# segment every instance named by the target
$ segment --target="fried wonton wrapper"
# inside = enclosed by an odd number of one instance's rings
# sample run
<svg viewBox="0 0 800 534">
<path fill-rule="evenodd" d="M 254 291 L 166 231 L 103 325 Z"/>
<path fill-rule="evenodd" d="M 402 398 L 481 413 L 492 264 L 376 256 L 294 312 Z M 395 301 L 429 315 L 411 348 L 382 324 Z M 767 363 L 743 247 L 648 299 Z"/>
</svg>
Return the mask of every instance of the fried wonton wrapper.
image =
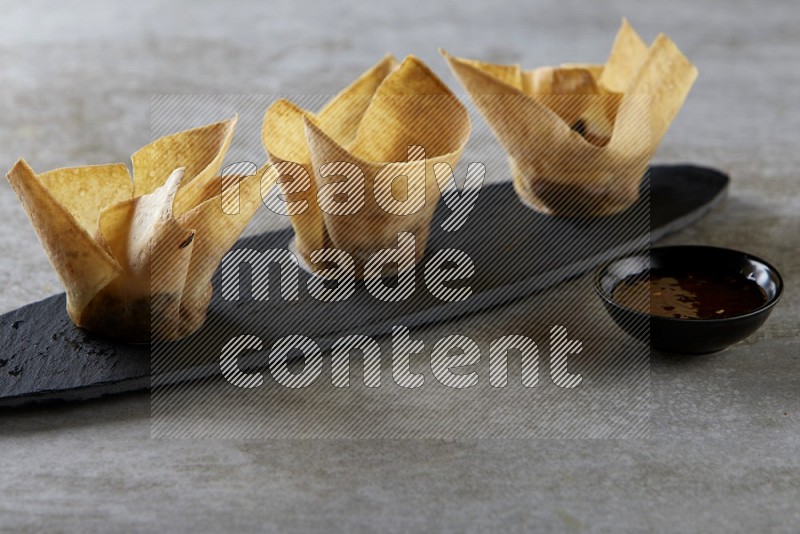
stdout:
<svg viewBox="0 0 800 534">
<path fill-rule="evenodd" d="M 304 212 L 289 215 L 295 231 L 297 250 L 310 266 L 312 252 L 324 248 L 335 248 L 347 251 L 355 259 L 357 276 L 363 276 L 363 266 L 369 256 L 377 250 L 397 247 L 399 232 L 413 232 L 416 239 L 416 261 L 421 260 L 427 240 L 430 222 L 440 196 L 433 165 L 447 163 L 453 170 L 469 137 L 470 125 L 465 107 L 422 61 L 410 55 L 400 64 L 389 54 L 335 97 L 317 115 L 301 109 L 286 100 L 277 101 L 266 111 L 262 133 L 263 144 L 276 168 L 291 170 L 291 164 L 299 164 L 308 173 L 310 184 L 296 189 L 296 177 L 288 184 L 284 177 L 278 182 L 288 202 L 308 201 Z M 351 186 L 350 194 L 358 194 L 358 180 L 336 176 L 336 169 L 322 166 L 334 163 L 341 169 L 356 167 L 364 174 L 363 207 L 355 213 L 337 214 L 317 199 L 325 196 L 325 190 L 343 193 Z M 399 201 L 414 198 L 423 203 L 419 209 L 385 211 L 375 199 L 390 200 L 389 195 Z M 335 191 L 329 184 L 342 182 Z M 394 179 L 404 175 L 407 181 Z M 324 177 L 321 168 L 329 169 Z M 440 180 L 446 178 L 440 169 Z"/>
<path fill-rule="evenodd" d="M 632 205 L 638 199 L 640 182 L 659 143 L 681 107 L 697 76 L 697 70 L 670 39 L 661 33 L 649 48 L 624 18 L 606 65 L 571 64 L 524 71 L 518 66 L 497 65 L 453 57 L 442 51 L 456 76 L 468 92 L 508 153 L 516 191 L 523 201 L 538 211 L 555 215 L 597 216 L 614 214 Z"/>
<path fill-rule="evenodd" d="M 96 333 L 127 342 L 177 339 L 190 334 L 204 323 L 211 294 L 211 277 L 225 253 L 229 250 L 252 217 L 261 200 L 259 174 L 240 180 L 238 199 L 228 195 L 228 178 L 224 197 L 218 172 L 231 140 L 237 118 L 160 138 L 132 155 L 134 174 L 132 180 L 124 163 L 59 169 L 37 175 L 24 160 L 19 160 L 7 175 L 67 293 L 67 311 L 75 325 Z"/>
</svg>

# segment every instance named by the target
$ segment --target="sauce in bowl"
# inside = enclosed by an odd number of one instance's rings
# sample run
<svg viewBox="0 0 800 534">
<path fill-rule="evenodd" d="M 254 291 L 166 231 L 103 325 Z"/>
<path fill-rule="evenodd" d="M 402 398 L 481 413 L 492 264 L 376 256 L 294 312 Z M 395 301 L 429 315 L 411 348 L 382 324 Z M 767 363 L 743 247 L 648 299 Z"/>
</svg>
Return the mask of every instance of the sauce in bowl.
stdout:
<svg viewBox="0 0 800 534">
<path fill-rule="evenodd" d="M 668 318 L 685 319 L 718 319 L 743 315 L 762 307 L 768 300 L 766 293 L 756 282 L 742 275 L 711 275 L 698 272 L 687 272 L 679 273 L 654 270 L 644 277 L 638 276 L 623 281 L 614 288 L 612 297 L 615 302 L 630 309 L 640 312 Z"/>
</svg>

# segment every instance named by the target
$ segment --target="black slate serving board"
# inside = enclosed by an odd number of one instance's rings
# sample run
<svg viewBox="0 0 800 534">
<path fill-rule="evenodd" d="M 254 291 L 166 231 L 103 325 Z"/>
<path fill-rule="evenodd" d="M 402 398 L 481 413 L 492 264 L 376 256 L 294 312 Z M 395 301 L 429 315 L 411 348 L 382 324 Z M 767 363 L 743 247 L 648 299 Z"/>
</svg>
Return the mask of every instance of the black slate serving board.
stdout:
<svg viewBox="0 0 800 534">
<path fill-rule="evenodd" d="M 604 261 L 643 247 L 696 221 L 726 196 L 729 177 L 710 168 L 681 165 L 652 167 L 642 186 L 642 196 L 637 204 L 619 215 L 601 218 L 553 218 L 536 213 L 520 203 L 510 183 L 485 185 L 467 223 L 456 232 L 443 232 L 440 223 L 450 212 L 441 204 L 433 221 L 427 252 L 453 247 L 468 253 L 475 264 L 475 273 L 469 282 L 474 294 L 464 302 L 446 303 L 431 296 L 424 286 L 422 269 L 417 269 L 416 291 L 408 301 L 387 304 L 370 296 L 362 283 L 351 298 L 342 302 L 322 303 L 311 298 L 305 289 L 307 274 L 301 271 L 300 300 L 291 302 L 278 299 L 257 302 L 249 298 L 249 275 L 242 272 L 241 301 L 225 301 L 216 289 L 206 325 L 186 340 L 152 346 L 119 344 L 94 336 L 74 327 L 65 313 L 65 294 L 57 295 L 0 316 L 0 406 L 12 406 L 44 401 L 82 399 L 146 388 L 151 386 L 151 355 L 168 354 L 172 363 L 170 369 L 159 368 L 158 383 L 219 374 L 218 359 L 222 345 L 236 335 L 256 334 L 266 341 L 290 334 L 308 335 L 325 347 L 325 342 L 348 332 L 377 337 L 399 324 L 409 327 L 445 320 L 525 297 L 588 271 Z M 263 250 L 287 247 L 293 236 L 291 228 L 241 239 L 235 246 Z M 280 285 L 275 271 L 270 279 L 271 292 Z"/>
</svg>

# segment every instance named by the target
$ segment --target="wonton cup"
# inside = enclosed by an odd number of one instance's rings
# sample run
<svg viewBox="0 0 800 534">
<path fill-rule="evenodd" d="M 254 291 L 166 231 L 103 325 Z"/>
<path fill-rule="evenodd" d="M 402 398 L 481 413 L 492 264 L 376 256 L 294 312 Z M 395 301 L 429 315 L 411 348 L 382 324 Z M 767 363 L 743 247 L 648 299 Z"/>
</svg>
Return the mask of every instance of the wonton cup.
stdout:
<svg viewBox="0 0 800 534">
<path fill-rule="evenodd" d="M 318 114 L 308 112 L 285 100 L 276 101 L 266 112 L 262 132 L 262 141 L 271 161 L 283 176 L 278 182 L 288 202 L 307 201 L 307 207 L 300 213 L 289 214 L 295 233 L 295 246 L 307 264 L 313 266 L 313 251 L 329 248 L 344 250 L 355 259 L 356 276 L 364 277 L 364 265 L 371 254 L 378 250 L 398 247 L 398 233 L 409 232 L 415 234 L 416 246 L 415 262 L 421 261 L 427 241 L 430 222 L 441 194 L 433 165 L 447 163 L 453 170 L 469 137 L 470 125 L 465 107 L 425 64 L 411 55 L 399 64 L 392 56 L 388 55 L 336 96 Z M 363 172 L 363 206 L 356 212 L 342 214 L 318 201 L 318 193 L 331 190 L 330 184 L 340 182 L 338 191 L 330 196 L 333 205 L 337 195 L 346 200 L 360 194 L 358 182 L 335 174 L 335 170 L 321 174 L 320 169 L 326 164 L 355 167 Z M 307 174 L 310 185 L 293 189 L 297 176 L 287 181 L 285 171 L 298 163 Z M 413 209 L 385 210 L 378 201 L 400 201 L 415 200 Z M 440 168 L 440 181 L 447 178 Z M 394 179 L 404 175 L 407 181 Z"/>
<path fill-rule="evenodd" d="M 641 182 L 654 152 L 683 103 L 697 76 L 697 70 L 670 39 L 661 33 L 649 48 L 624 18 L 606 65 L 565 65 L 524 71 L 517 65 L 505 66 L 458 58 L 442 53 L 509 155 L 515 189 L 522 201 L 538 211 L 551 215 L 585 216 L 611 215 L 627 208 L 637 201 Z"/>
<path fill-rule="evenodd" d="M 259 206 L 259 174 L 240 180 L 238 199 L 230 196 L 222 193 L 221 179 L 217 175 L 232 137 L 237 118 L 160 138 L 133 154 L 133 180 L 124 163 L 59 169 L 37 175 L 24 160 L 19 160 L 7 175 L 67 293 L 67 312 L 75 325 L 110 338 L 137 343 L 186 337 L 203 324 L 211 295 L 211 277 L 225 253 L 230 249 Z"/>
</svg>

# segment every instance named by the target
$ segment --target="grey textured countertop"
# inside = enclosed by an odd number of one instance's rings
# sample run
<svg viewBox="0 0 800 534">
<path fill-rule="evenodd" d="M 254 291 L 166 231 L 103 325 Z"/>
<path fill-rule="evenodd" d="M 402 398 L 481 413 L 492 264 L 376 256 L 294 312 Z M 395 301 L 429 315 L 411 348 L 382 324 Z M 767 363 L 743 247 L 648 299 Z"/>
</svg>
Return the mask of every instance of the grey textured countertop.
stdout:
<svg viewBox="0 0 800 534">
<path fill-rule="evenodd" d="M 23 409 L 0 413 L 0 530 L 51 531 L 151 530 L 168 522 L 175 531 L 263 530 L 419 530 L 698 531 L 796 531 L 800 518 L 800 154 L 799 5 L 789 2 L 614 2 L 610 9 L 591 2 L 579 8 L 560 1 L 460 2 L 272 2 L 125 2 L 4 3 L 0 26 L 0 161 L 7 169 L 22 155 L 38 170 L 73 165 L 122 161 L 150 139 L 150 95 L 164 93 L 332 93 L 387 51 L 418 54 L 456 88 L 455 81 L 436 52 L 439 45 L 458 55 L 533 66 L 570 61 L 603 61 L 622 15 L 627 16 L 648 41 L 663 30 L 694 60 L 702 74 L 655 160 L 698 163 L 721 168 L 733 177 L 729 200 L 705 219 L 665 242 L 710 244 L 745 249 L 774 263 L 784 275 L 787 291 L 766 326 L 750 339 L 721 353 L 692 359 L 654 355 L 651 359 L 651 438 L 638 440 L 399 441 L 363 440 L 170 441 L 150 439 L 150 396 L 145 392 L 80 403 Z M 0 183 L 0 311 L 6 311 L 61 290 L 12 190 Z M 531 311 L 522 303 L 417 332 L 428 341 L 457 329 L 483 340 Z M 588 276 L 553 289 L 555 296 L 590 292 Z"/>
</svg>

